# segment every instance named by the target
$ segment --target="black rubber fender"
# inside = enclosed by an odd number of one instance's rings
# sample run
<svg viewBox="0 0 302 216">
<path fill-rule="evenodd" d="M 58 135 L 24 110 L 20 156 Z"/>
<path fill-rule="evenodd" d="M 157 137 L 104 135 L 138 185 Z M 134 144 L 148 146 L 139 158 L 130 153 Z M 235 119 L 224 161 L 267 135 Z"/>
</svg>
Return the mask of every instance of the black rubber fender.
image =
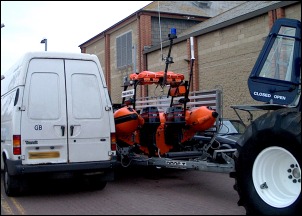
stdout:
<svg viewBox="0 0 302 216">
<path fill-rule="evenodd" d="M 275 207 L 266 203 L 259 195 L 254 185 L 252 171 L 257 156 L 265 149 L 272 147 L 280 147 L 291 153 L 291 154 L 298 163 L 298 167 L 300 171 L 300 179 L 298 180 L 301 188 L 301 167 L 302 163 L 301 126 L 301 112 L 295 108 L 283 108 L 278 110 L 269 112 L 261 116 L 249 125 L 242 137 L 238 140 L 237 153 L 235 157 L 235 172 L 229 174 L 230 176 L 235 178 L 235 182 L 234 189 L 238 192 L 239 198 L 238 205 L 245 207 L 247 215 L 253 214 L 272 215 L 296 215 L 302 212 L 302 204 L 301 191 L 300 193 L 293 203 L 285 207 Z"/>
</svg>

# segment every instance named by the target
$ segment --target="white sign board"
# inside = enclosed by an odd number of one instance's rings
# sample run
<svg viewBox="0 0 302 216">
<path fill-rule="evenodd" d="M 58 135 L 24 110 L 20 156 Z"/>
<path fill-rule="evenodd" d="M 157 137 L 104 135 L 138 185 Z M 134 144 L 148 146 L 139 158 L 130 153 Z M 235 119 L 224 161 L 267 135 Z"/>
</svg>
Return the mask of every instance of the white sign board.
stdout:
<svg viewBox="0 0 302 216">
<path fill-rule="evenodd" d="M 130 89 L 132 90 L 123 91 L 122 94 L 122 99 L 124 97 L 133 96 L 134 94 L 134 89 Z"/>
</svg>

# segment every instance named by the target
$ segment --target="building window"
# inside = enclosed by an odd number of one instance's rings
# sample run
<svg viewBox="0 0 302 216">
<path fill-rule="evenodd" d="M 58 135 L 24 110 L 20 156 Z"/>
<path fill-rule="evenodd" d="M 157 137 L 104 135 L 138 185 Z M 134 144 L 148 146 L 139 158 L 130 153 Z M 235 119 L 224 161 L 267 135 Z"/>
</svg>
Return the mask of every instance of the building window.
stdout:
<svg viewBox="0 0 302 216">
<path fill-rule="evenodd" d="M 116 38 L 116 48 L 117 64 L 117 68 L 120 68 L 131 65 L 132 63 L 132 32 L 128 32 L 128 33 L 122 35 Z"/>
</svg>

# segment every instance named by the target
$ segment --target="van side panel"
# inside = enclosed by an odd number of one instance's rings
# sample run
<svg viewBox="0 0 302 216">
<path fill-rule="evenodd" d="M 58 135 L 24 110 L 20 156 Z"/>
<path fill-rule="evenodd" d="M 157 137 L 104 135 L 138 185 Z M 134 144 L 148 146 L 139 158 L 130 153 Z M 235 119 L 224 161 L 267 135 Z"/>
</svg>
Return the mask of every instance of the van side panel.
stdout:
<svg viewBox="0 0 302 216">
<path fill-rule="evenodd" d="M 11 148 L 13 141 L 13 135 L 20 135 L 20 124 L 21 112 L 19 111 L 19 107 L 21 103 L 21 99 L 23 92 L 23 86 L 19 86 L 18 88 L 14 88 L 9 92 L 1 96 L 1 154 L 5 149 L 6 155 L 6 157 L 12 159 L 17 160 L 19 156 L 14 156 Z M 1 161 L 1 170 L 5 169 L 4 168 L 4 164 L 2 160 Z M 1 160 L 2 158 L 3 160 L 2 155 L 1 155 Z M 17 94 L 17 90 L 18 92 L 18 97 Z"/>
<path fill-rule="evenodd" d="M 67 162 L 67 138 L 66 129 L 67 125 L 66 112 L 66 105 L 64 69 L 64 61 L 61 59 L 32 59 L 29 64 L 24 93 L 23 104 L 21 133 L 22 149 L 22 164 L 56 163 L 60 163 Z"/>
<path fill-rule="evenodd" d="M 13 145 L 13 135 L 21 135 L 21 113 L 19 109 L 22 103 L 22 97 L 24 88 L 24 84 L 23 79 L 25 73 L 23 69 L 25 65 L 21 58 L 17 63 L 12 66 L 4 75 L 5 79 L 1 80 L 1 170 L 5 169 L 4 168 L 4 160 L 3 156 L 9 159 L 14 160 L 20 160 L 20 155 L 13 155 L 13 150 L 11 146 Z"/>
<path fill-rule="evenodd" d="M 97 64 L 93 61 L 65 60 L 66 78 L 67 100 L 68 130 L 68 135 L 69 157 L 70 162 L 94 161 L 103 160 L 107 160 L 110 158 L 109 151 L 111 151 L 110 146 L 110 132 L 109 111 L 106 111 L 106 107 L 111 104 L 107 104 L 105 93 L 108 91 L 104 87 L 100 76 L 100 72 Z"/>
</svg>

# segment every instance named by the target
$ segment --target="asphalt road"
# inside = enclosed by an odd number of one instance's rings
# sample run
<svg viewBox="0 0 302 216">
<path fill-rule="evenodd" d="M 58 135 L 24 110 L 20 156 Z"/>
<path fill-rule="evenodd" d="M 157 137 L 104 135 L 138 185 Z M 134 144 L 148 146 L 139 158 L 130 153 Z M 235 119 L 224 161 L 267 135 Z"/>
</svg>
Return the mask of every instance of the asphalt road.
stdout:
<svg viewBox="0 0 302 216">
<path fill-rule="evenodd" d="M 90 191 L 80 182 L 76 179 L 65 178 L 52 180 L 43 178 L 32 179 L 29 185 L 29 191 L 22 196 L 16 197 L 6 197 L 3 186 L 3 174 L 1 184 L 1 215 L 10 215 L 14 214 L 23 215 L 245 215 L 245 211 L 243 207 L 237 206 L 238 196 L 236 192 L 233 188 L 234 180 L 224 173 L 214 173 L 198 171 L 164 169 L 158 172 L 154 172 L 147 169 L 136 168 L 117 171 L 116 180 L 112 182 L 108 182 L 107 186 L 101 191 Z"/>
</svg>

